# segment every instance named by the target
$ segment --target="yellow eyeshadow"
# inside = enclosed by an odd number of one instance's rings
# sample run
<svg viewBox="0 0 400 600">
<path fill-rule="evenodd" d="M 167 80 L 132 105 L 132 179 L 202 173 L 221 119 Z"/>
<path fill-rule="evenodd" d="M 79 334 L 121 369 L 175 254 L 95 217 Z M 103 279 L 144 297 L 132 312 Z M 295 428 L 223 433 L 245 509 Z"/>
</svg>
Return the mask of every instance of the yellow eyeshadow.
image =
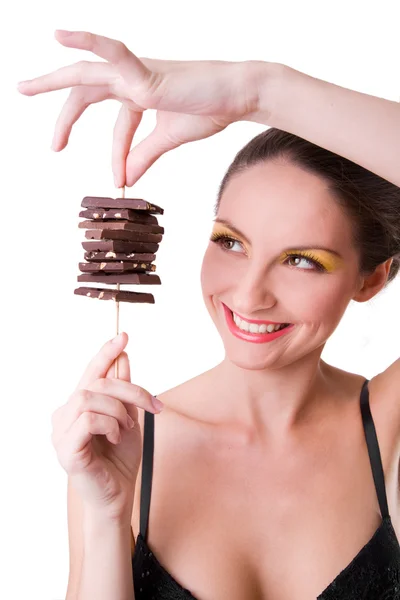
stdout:
<svg viewBox="0 0 400 600">
<path fill-rule="evenodd" d="M 311 248 L 307 250 L 299 250 L 293 249 L 285 253 L 284 256 L 294 254 L 308 258 L 314 258 L 318 260 L 328 272 L 332 272 L 341 266 L 343 261 L 338 257 L 331 253 L 323 250 Z"/>
<path fill-rule="evenodd" d="M 285 252 L 280 257 L 282 261 L 286 259 L 288 255 L 294 255 L 303 256 L 306 258 L 317 259 L 328 272 L 332 272 L 343 265 L 343 260 L 331 253 L 323 250 L 310 248 L 306 250 L 300 250 L 292 249 Z M 212 234 L 225 235 L 238 240 L 243 244 L 245 243 L 228 228 L 219 226 L 214 226 L 212 230 Z"/>
<path fill-rule="evenodd" d="M 238 236 L 232 232 L 231 231 L 230 229 L 224 227 L 218 226 L 214 226 L 212 230 L 212 233 L 216 233 L 222 235 L 226 235 L 238 239 Z"/>
</svg>

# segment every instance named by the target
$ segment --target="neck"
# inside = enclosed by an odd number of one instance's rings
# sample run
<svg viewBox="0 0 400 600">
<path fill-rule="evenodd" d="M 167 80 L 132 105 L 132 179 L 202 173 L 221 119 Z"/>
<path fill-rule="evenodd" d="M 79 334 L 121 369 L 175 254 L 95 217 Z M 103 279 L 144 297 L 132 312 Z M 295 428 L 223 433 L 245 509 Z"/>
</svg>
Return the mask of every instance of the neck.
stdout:
<svg viewBox="0 0 400 600">
<path fill-rule="evenodd" d="M 320 358 L 322 347 L 297 362 L 281 368 L 269 369 L 270 368 L 249 370 L 232 363 L 227 357 L 214 369 L 214 379 L 219 403 L 213 407 L 214 417 L 220 423 L 234 424 L 244 430 L 251 438 L 260 441 L 280 440 L 289 438 L 314 416 L 322 415 L 328 404 L 328 394 L 332 380 L 332 368 Z"/>
</svg>

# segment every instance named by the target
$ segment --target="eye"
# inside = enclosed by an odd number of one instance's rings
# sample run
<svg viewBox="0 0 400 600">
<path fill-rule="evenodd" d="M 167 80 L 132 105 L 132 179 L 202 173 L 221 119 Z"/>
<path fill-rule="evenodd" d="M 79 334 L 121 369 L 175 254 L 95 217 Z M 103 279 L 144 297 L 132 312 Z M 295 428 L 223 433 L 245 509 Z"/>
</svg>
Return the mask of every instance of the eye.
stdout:
<svg viewBox="0 0 400 600">
<path fill-rule="evenodd" d="M 286 260 L 285 262 L 289 264 L 291 259 L 300 259 L 300 261 L 303 261 L 312 267 L 300 268 L 300 270 L 306 270 L 326 272 L 327 270 L 324 266 L 316 256 L 309 252 L 303 252 L 305 254 L 285 253 Z M 210 240 L 220 245 L 223 250 L 228 251 L 232 250 L 232 247 L 226 247 L 225 244 L 234 243 L 242 244 L 240 241 L 233 237 L 222 234 L 217 233 L 213 233 L 210 238 Z M 297 267 L 299 263 L 292 264 L 290 266 Z"/>
<path fill-rule="evenodd" d="M 292 259 L 299 259 L 306 262 L 310 265 L 312 265 L 313 269 L 305 269 L 308 270 L 315 270 L 326 272 L 327 270 L 321 262 L 312 253 L 296 254 L 285 253 L 286 258 L 288 259 L 286 262 L 290 261 Z M 298 265 L 293 265 L 296 266 Z"/>
<path fill-rule="evenodd" d="M 231 242 L 240 244 L 242 243 L 238 240 L 230 236 L 228 236 L 221 234 L 216 233 L 212 233 L 210 240 L 216 243 L 221 246 L 224 250 L 230 250 L 233 248 L 227 248 L 224 246 L 225 242 L 229 244 Z"/>
</svg>

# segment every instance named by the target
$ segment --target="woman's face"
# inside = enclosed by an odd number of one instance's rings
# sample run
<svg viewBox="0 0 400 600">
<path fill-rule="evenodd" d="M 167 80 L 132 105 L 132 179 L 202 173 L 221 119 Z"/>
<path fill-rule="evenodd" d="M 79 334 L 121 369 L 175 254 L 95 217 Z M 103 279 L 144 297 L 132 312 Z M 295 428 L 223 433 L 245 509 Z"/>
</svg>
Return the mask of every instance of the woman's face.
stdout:
<svg viewBox="0 0 400 600">
<path fill-rule="evenodd" d="M 230 239 L 209 242 L 202 264 L 201 282 L 204 301 L 224 343 L 226 356 L 239 366 L 249 369 L 277 368 L 290 364 L 323 345 L 337 326 L 350 300 L 357 292 L 362 282 L 359 276 L 357 251 L 352 244 L 350 221 L 335 202 L 321 179 L 291 164 L 267 162 L 252 167 L 230 180 L 222 196 L 217 219 L 226 220 L 242 234 L 235 233 L 229 225 L 214 222 L 212 234 L 222 234 Z M 223 305 L 246 319 L 294 324 L 285 332 L 266 343 L 268 334 L 262 334 L 244 339 L 235 335 Z"/>
</svg>

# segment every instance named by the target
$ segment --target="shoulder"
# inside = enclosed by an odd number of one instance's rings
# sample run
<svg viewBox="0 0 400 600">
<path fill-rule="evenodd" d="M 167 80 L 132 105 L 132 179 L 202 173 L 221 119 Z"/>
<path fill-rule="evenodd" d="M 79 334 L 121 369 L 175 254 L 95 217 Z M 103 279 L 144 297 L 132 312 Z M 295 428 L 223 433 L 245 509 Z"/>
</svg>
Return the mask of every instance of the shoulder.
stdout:
<svg viewBox="0 0 400 600">
<path fill-rule="evenodd" d="M 382 406 L 385 407 L 385 412 L 392 422 L 394 428 L 397 428 L 396 433 L 400 440 L 400 358 L 398 358 L 388 367 L 382 372 L 374 378 L 379 384 L 379 389 L 384 399 L 382 397 Z"/>
<path fill-rule="evenodd" d="M 389 387 L 391 387 L 394 391 L 397 387 L 397 393 L 399 401 L 400 406 L 400 358 L 398 358 L 384 371 L 380 375 Z"/>
</svg>

